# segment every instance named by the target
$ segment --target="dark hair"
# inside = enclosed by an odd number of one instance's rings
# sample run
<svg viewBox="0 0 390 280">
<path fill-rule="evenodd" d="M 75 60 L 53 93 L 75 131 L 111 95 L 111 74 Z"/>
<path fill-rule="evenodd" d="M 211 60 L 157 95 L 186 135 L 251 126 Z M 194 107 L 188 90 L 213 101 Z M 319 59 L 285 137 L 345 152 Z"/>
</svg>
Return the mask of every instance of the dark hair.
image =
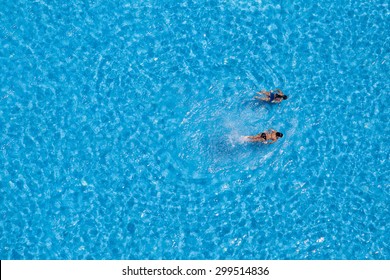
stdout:
<svg viewBox="0 0 390 280">
<path fill-rule="evenodd" d="M 289 97 L 285 96 L 287 95 L 276 93 L 275 97 L 278 98 L 283 98 L 281 99 L 285 100 Z"/>
<path fill-rule="evenodd" d="M 283 138 L 283 134 L 280 132 L 276 132 L 276 136 L 281 138 L 282 136 Z"/>
</svg>

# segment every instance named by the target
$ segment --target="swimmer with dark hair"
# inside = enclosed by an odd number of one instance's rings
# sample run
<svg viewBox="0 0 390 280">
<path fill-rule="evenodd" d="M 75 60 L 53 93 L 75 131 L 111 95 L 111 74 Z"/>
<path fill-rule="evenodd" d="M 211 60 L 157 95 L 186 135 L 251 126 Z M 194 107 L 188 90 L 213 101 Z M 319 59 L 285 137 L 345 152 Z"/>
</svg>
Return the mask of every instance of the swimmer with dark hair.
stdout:
<svg viewBox="0 0 390 280">
<path fill-rule="evenodd" d="M 262 95 L 262 97 L 260 96 L 255 96 L 255 100 L 256 99 L 267 102 L 274 103 L 280 103 L 284 100 L 288 99 L 288 96 L 283 93 L 280 89 L 275 89 L 277 90 L 271 90 L 269 91 L 263 90 L 257 93 L 258 95 Z"/>
<path fill-rule="evenodd" d="M 270 144 L 275 143 L 278 139 L 283 137 L 283 134 L 272 129 L 269 130 L 258 134 L 254 136 L 243 136 L 242 139 L 243 141 L 250 142 L 260 142 L 264 144 Z"/>
</svg>

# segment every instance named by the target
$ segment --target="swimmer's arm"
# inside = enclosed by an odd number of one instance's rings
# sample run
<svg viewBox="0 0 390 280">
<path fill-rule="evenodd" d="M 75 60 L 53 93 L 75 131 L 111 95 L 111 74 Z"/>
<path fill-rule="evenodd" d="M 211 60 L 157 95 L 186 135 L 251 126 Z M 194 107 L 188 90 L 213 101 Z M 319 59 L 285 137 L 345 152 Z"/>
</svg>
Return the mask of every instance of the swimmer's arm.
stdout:
<svg viewBox="0 0 390 280">
<path fill-rule="evenodd" d="M 275 142 L 270 142 L 270 140 L 265 140 L 261 141 L 258 142 L 261 142 L 266 145 L 274 143 Z"/>
</svg>

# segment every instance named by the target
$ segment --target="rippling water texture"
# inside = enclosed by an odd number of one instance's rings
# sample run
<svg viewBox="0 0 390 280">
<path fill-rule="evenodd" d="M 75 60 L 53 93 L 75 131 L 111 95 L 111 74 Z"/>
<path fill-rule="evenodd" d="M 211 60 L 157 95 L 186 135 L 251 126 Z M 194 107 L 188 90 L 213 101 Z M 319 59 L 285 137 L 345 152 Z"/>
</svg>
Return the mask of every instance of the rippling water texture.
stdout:
<svg viewBox="0 0 390 280">
<path fill-rule="evenodd" d="M 0 0 L 0 259 L 390 259 L 389 109 L 390 15 L 388 1 L 293 1 L 269 0 L 117 1 L 12 1 Z M 240 135 L 252 135 L 272 127 L 284 133 L 285 137 L 270 146 L 239 143 Z M 278 88 L 284 89 L 289 99 L 278 106 L 253 101 L 256 90 Z"/>
</svg>

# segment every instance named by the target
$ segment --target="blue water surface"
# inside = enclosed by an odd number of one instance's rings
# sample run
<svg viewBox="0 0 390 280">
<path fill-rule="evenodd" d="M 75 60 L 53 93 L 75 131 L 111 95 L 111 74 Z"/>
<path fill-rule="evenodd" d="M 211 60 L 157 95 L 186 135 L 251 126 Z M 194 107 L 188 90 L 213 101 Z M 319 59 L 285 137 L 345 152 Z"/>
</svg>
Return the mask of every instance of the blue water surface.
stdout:
<svg viewBox="0 0 390 280">
<path fill-rule="evenodd" d="M 374 0 L 349 1 L 279 0 L 126 0 L 0 1 L 0 259 L 390 259 L 389 105 L 390 49 L 390 10 L 388 1 Z M 270 128 L 283 132 L 285 136 L 272 146 L 240 143 L 240 135 L 253 135 Z M 281 104 L 267 104 L 254 101 L 255 92 L 262 89 L 281 88 L 290 98 Z"/>
</svg>

